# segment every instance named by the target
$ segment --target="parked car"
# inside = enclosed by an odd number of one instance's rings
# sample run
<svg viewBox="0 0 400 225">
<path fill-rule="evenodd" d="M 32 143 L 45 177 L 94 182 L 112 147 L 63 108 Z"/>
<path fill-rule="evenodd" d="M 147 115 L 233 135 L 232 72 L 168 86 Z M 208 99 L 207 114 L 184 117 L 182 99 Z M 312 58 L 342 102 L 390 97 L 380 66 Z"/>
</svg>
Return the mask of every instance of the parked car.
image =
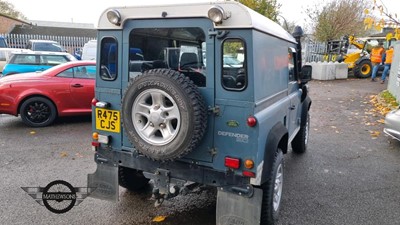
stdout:
<svg viewBox="0 0 400 225">
<path fill-rule="evenodd" d="M 34 127 L 43 127 L 52 124 L 57 117 L 67 116 L 90 115 L 91 111 L 91 102 L 94 96 L 94 80 L 96 72 L 95 61 L 72 61 L 56 66 L 40 73 L 24 73 L 0 78 L 0 114 L 8 114 L 16 116 L 20 115 L 22 120 L 26 125 Z"/>
<path fill-rule="evenodd" d="M 16 50 L 12 48 L 0 48 L 0 73 L 2 73 L 4 67 L 7 63 L 7 62 L 9 59 L 11 55 L 11 51 L 12 52 Z"/>
<path fill-rule="evenodd" d="M 71 54 L 63 52 L 17 52 L 13 53 L 8 62 L 3 69 L 3 76 L 20 73 L 34 72 L 39 71 L 43 71 L 57 65 L 67 62 L 77 60 Z"/>
<path fill-rule="evenodd" d="M 8 48 L 7 42 L 6 41 L 4 37 L 2 36 L 0 36 L 0 48 Z"/>
<path fill-rule="evenodd" d="M 96 60 L 97 48 L 97 40 L 89 40 L 84 46 L 82 50 L 81 60 Z"/>
<path fill-rule="evenodd" d="M 384 132 L 393 138 L 399 140 L 400 142 L 400 108 L 396 110 L 394 110 L 392 111 L 387 114 L 385 118 Z"/>
<path fill-rule="evenodd" d="M 29 49 L 33 51 L 41 51 L 60 52 L 66 52 L 66 51 L 57 41 L 47 40 L 29 40 L 25 47 L 25 49 Z"/>
</svg>

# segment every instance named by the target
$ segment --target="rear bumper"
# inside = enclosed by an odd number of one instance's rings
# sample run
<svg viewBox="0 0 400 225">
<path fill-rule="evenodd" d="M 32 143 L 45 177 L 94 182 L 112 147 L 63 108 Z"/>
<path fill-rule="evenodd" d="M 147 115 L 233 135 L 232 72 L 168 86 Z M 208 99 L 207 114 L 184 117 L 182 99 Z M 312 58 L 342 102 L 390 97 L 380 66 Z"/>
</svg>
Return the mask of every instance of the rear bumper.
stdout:
<svg viewBox="0 0 400 225">
<path fill-rule="evenodd" d="M 122 166 L 150 173 L 155 173 L 159 169 L 169 170 L 171 178 L 175 178 L 218 187 L 222 186 L 248 184 L 250 183 L 250 178 L 241 176 L 234 175 L 232 171 L 217 171 L 212 168 L 201 166 L 194 163 L 190 163 L 179 161 L 167 161 L 169 162 L 154 161 L 141 155 L 126 151 L 115 151 L 111 149 L 99 147 L 95 154 L 95 159 L 96 163 L 107 163 L 111 162 L 117 166 Z"/>
<path fill-rule="evenodd" d="M 188 181 L 215 187 L 223 187 L 225 191 L 236 193 L 249 189 L 250 183 L 250 178 L 236 175 L 230 171 L 217 171 L 210 168 L 194 164 L 178 161 L 165 162 L 155 161 L 134 153 L 125 151 L 115 151 L 110 148 L 97 147 L 95 154 L 95 161 L 97 164 L 97 169 L 95 173 L 88 175 L 88 187 L 93 188 L 94 192 L 89 196 L 96 198 L 114 201 L 118 199 L 118 167 L 121 166 L 143 171 L 152 174 L 158 174 L 160 170 L 167 171 L 169 180 L 175 180 L 173 179 Z"/>
<path fill-rule="evenodd" d="M 399 141 L 400 141 L 400 133 L 399 131 L 388 128 L 384 128 L 384 133 Z"/>
<path fill-rule="evenodd" d="M 398 115 L 398 110 L 394 110 L 390 112 L 385 116 L 385 123 L 383 131 L 388 135 L 395 139 L 399 140 L 400 142 L 400 115 Z"/>
</svg>

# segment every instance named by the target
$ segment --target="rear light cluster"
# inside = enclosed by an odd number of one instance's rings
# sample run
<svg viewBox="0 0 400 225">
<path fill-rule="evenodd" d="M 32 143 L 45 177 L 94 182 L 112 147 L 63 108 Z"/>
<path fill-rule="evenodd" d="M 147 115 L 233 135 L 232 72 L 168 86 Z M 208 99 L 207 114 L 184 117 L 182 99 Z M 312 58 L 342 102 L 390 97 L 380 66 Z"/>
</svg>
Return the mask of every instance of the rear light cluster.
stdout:
<svg viewBox="0 0 400 225">
<path fill-rule="evenodd" d="M 249 116 L 247 119 L 247 125 L 250 127 L 255 127 L 257 124 L 257 119 L 253 116 Z"/>
<path fill-rule="evenodd" d="M 97 147 L 101 146 L 100 145 L 99 141 L 98 143 L 99 135 L 97 132 L 93 132 L 92 135 L 92 140 L 93 138 L 92 145 L 92 146 Z"/>
<path fill-rule="evenodd" d="M 92 145 L 92 146 L 99 147 L 100 145 L 100 143 L 108 145 L 110 140 L 110 137 L 106 135 L 101 135 L 97 132 L 93 132 L 92 135 L 92 140 L 93 138 Z"/>
<path fill-rule="evenodd" d="M 91 102 L 92 105 L 95 106 L 97 105 L 95 104 L 99 101 L 95 98 L 93 98 Z"/>
<path fill-rule="evenodd" d="M 97 132 L 93 132 L 92 135 L 92 140 L 93 138 L 92 145 L 94 147 L 98 147 L 101 145 L 99 144 L 104 144 L 108 145 L 110 141 L 110 136 L 104 135 L 102 135 Z M 99 101 L 95 98 L 93 98 L 91 102 L 91 103 L 94 107 L 103 108 L 107 108 L 109 107 L 109 103 L 105 102 L 101 102 Z"/>
<path fill-rule="evenodd" d="M 229 157 L 225 157 L 225 166 L 232 169 L 239 169 L 241 165 L 241 159 L 237 158 Z M 243 165 L 245 169 L 251 169 L 254 167 L 254 163 L 253 160 L 247 159 L 245 161 L 244 159 Z M 244 170 L 242 173 L 243 176 L 250 177 L 255 177 L 255 173 L 251 171 Z"/>
</svg>

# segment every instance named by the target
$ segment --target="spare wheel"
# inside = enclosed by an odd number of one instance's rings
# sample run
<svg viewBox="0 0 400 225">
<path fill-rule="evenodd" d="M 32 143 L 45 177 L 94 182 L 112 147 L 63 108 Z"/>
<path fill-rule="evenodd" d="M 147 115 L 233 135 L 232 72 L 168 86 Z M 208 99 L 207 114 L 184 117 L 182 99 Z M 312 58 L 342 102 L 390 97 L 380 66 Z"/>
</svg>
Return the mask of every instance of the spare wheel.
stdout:
<svg viewBox="0 0 400 225">
<path fill-rule="evenodd" d="M 207 120 L 207 113 L 204 101 L 198 89 L 191 80 L 181 73 L 170 69 L 156 69 L 149 70 L 131 80 L 124 94 L 122 101 L 122 121 L 123 127 L 128 138 L 137 150 L 151 159 L 165 161 L 179 158 L 191 151 L 199 144 L 205 132 Z"/>
</svg>

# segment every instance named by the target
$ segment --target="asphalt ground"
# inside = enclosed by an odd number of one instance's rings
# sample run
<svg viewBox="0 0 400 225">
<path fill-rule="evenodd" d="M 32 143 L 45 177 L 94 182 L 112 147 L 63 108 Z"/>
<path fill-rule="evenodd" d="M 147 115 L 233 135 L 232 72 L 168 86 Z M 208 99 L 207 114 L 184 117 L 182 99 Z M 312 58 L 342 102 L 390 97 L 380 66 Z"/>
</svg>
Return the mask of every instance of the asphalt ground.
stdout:
<svg viewBox="0 0 400 225">
<path fill-rule="evenodd" d="M 385 85 L 360 79 L 329 81 L 313 81 L 309 83 L 312 100 L 310 138 L 307 153 L 300 155 L 295 154 L 290 151 L 285 156 L 285 181 L 279 225 L 319 225 L 400 224 L 400 197 L 398 193 L 400 184 L 400 143 L 382 134 L 383 124 L 379 122 L 384 116 L 371 111 L 374 107 L 370 102 L 371 97 L 385 89 Z M 199 189 L 189 195 L 177 197 L 165 202 L 161 207 L 155 208 L 154 203 L 150 198 L 151 190 L 146 190 L 142 193 L 130 193 L 120 187 L 120 202 L 114 203 L 88 198 L 65 214 L 54 214 L 34 201 L 21 187 L 43 187 L 52 181 L 61 179 L 69 182 L 75 187 L 86 187 L 87 173 L 93 173 L 96 167 L 91 148 L 91 118 L 69 118 L 58 120 L 55 125 L 44 128 L 30 128 L 25 126 L 18 117 L 0 115 L 0 224 L 151 224 L 208 225 L 215 224 L 215 191 Z M 162 222 L 151 222 L 157 216 L 164 216 Z"/>
</svg>

